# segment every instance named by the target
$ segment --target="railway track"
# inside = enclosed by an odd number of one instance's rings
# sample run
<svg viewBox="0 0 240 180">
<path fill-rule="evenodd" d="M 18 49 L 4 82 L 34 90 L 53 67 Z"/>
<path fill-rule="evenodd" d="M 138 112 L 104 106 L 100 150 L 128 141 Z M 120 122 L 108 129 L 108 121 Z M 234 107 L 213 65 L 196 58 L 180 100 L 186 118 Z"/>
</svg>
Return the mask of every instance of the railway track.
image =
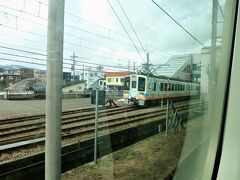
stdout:
<svg viewBox="0 0 240 180">
<path fill-rule="evenodd" d="M 148 121 L 152 121 L 160 119 L 166 117 L 166 109 L 157 107 L 158 108 L 141 109 L 132 108 L 117 108 L 106 110 L 101 110 L 99 116 L 99 131 L 104 133 L 106 131 L 112 131 L 121 129 L 136 125 L 140 123 L 145 123 Z M 41 119 L 38 125 L 31 121 L 24 124 L 16 124 L 11 123 L 11 126 L 7 127 L 1 127 L 0 140 L 0 151 L 12 149 L 29 145 L 44 143 L 45 127 L 43 118 Z M 62 133 L 62 138 L 63 140 L 80 136 L 92 136 L 94 131 L 94 112 L 82 112 L 84 113 L 68 114 L 63 116 Z M 192 104 L 183 106 L 181 105 L 176 106 L 179 113 L 183 113 L 195 108 L 199 108 L 199 103 L 194 103 Z M 15 145 L 10 145 L 15 142 Z M 4 132 L 1 131 L 4 130 Z"/>
<path fill-rule="evenodd" d="M 18 123 L 18 122 L 22 123 L 22 122 L 35 120 L 43 118 L 45 118 L 45 114 L 42 113 L 40 114 L 25 115 L 21 116 L 4 118 L 0 118 L 0 125 L 11 124 Z M 63 117 L 65 115 L 69 115 L 77 113 L 90 112 L 95 110 L 95 107 L 90 107 L 92 108 L 86 108 L 73 110 L 63 111 L 62 113 Z M 99 110 L 103 110 L 107 108 L 101 107 L 99 107 Z M 116 108 L 114 107 L 115 108 L 110 108 L 112 109 Z"/>
<path fill-rule="evenodd" d="M 17 121 L 18 122 L 2 125 L 1 124 L 0 131 L 0 145 L 8 144 L 17 142 L 30 139 L 32 136 L 33 140 L 34 138 L 38 138 L 44 136 L 45 130 L 45 121 L 44 117 L 39 119 L 29 120 L 21 122 Z M 95 117 L 95 114 L 93 110 L 89 112 L 85 111 L 74 111 L 74 114 L 66 113 L 66 114 L 62 116 L 62 120 L 63 134 L 68 131 L 68 128 L 63 128 L 71 125 L 75 125 L 79 123 L 83 123 L 87 121 L 93 121 Z M 103 109 L 99 111 L 99 117 L 102 117 L 109 116 L 126 112 L 128 112 L 136 110 L 136 107 L 126 107 L 120 108 L 121 107 L 117 108 L 107 109 L 103 110 Z"/>
</svg>

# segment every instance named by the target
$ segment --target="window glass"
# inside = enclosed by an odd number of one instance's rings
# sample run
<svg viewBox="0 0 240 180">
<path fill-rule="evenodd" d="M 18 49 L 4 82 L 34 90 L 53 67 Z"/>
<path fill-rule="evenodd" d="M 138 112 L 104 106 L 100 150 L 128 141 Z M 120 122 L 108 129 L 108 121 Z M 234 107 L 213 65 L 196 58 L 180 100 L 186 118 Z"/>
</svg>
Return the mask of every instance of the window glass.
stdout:
<svg viewBox="0 0 240 180">
<path fill-rule="evenodd" d="M 136 88 L 136 81 L 132 81 L 132 85 L 131 88 Z"/>
<path fill-rule="evenodd" d="M 130 90 L 130 77 L 125 77 L 124 86 L 124 90 Z"/>
<path fill-rule="evenodd" d="M 160 83 L 160 90 L 163 91 L 164 89 L 164 83 Z"/>
<path fill-rule="evenodd" d="M 239 12 L 238 1 L 215 0 L 183 1 L 170 0 L 164 1 L 159 0 L 143 1 L 136 0 L 126 1 L 121 0 L 85 1 L 73 0 L 69 1 L 57 0 L 20 0 L 8 1 L 0 1 L 0 152 L 0 179 L 44 179 L 44 173 L 54 176 L 45 179 L 175 179 L 217 179 L 204 173 L 216 172 L 224 133 L 223 129 L 228 124 L 224 120 L 228 96 L 232 65 L 233 49 L 238 39 L 234 36 L 239 32 L 235 29 L 239 18 L 235 13 Z M 62 176 L 54 175 L 58 171 Z"/>
<path fill-rule="evenodd" d="M 138 91 L 145 91 L 145 78 L 141 77 L 139 77 L 138 80 Z"/>
</svg>

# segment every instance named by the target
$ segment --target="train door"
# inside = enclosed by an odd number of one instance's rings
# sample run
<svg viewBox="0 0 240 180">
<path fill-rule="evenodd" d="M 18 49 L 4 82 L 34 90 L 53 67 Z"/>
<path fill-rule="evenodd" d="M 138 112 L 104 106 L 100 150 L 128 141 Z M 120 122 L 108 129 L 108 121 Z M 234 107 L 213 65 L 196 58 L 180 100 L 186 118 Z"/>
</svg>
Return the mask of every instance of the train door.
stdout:
<svg viewBox="0 0 240 180">
<path fill-rule="evenodd" d="M 130 90 L 131 94 L 130 95 L 131 99 L 136 99 L 137 97 L 137 91 L 138 93 L 137 88 L 137 83 L 138 85 L 137 80 L 137 78 L 134 74 L 131 79 L 130 85 L 131 83 Z"/>
</svg>

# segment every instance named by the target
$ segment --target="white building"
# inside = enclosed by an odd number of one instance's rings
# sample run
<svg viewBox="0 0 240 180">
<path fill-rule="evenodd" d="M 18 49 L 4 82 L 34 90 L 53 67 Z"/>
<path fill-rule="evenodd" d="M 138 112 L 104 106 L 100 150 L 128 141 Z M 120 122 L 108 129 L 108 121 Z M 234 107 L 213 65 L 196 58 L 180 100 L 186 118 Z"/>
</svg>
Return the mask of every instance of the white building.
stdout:
<svg viewBox="0 0 240 180">
<path fill-rule="evenodd" d="M 72 83 L 63 87 L 62 90 L 63 93 L 68 93 L 75 92 L 84 93 L 85 83 L 86 82 L 82 81 L 80 82 Z"/>
<path fill-rule="evenodd" d="M 200 82 L 200 72 L 201 54 L 199 53 L 195 53 L 197 54 L 189 54 L 175 55 L 170 58 L 165 64 L 165 65 L 161 67 L 155 71 L 155 75 L 162 76 L 183 80 L 183 81 Z"/>
<path fill-rule="evenodd" d="M 86 89 L 90 89 L 91 87 L 97 80 L 105 78 L 104 77 L 104 73 L 103 68 L 99 67 L 98 67 L 95 69 L 90 68 L 83 70 L 83 71 L 80 76 L 80 80 L 84 80 L 86 81 L 85 86 Z"/>
</svg>

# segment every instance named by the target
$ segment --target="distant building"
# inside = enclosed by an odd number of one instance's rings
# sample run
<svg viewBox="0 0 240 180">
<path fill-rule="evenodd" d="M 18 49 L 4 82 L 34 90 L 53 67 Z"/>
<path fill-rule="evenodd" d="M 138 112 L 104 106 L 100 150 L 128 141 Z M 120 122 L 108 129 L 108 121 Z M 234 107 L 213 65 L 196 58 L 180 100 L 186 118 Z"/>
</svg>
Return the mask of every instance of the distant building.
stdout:
<svg viewBox="0 0 240 180">
<path fill-rule="evenodd" d="M 73 92 L 84 93 L 85 87 L 85 81 L 81 81 L 75 82 L 74 81 L 70 83 L 64 86 L 63 85 L 62 92 L 66 93 Z"/>
<path fill-rule="evenodd" d="M 117 90 L 123 89 L 124 83 L 124 78 L 125 76 L 130 74 L 130 72 L 126 71 L 124 72 L 106 72 L 105 74 L 106 80 L 106 84 L 107 88 L 112 89 L 119 89 Z"/>
<path fill-rule="evenodd" d="M 1 89 L 8 87 L 20 81 L 21 81 L 21 76 L 16 74 L 2 73 L 0 73 L 0 79 Z"/>
<path fill-rule="evenodd" d="M 18 68 L 16 69 L 12 69 L 4 70 L 2 69 L 0 73 L 0 85 L 3 89 L 4 88 L 8 87 L 16 83 L 25 79 L 32 78 L 34 78 L 34 69 L 28 68 Z"/>
<path fill-rule="evenodd" d="M 104 77 L 104 72 L 102 68 L 96 67 L 98 68 L 94 69 L 89 68 L 84 70 L 82 74 L 81 72 L 80 79 L 80 80 L 84 80 L 86 81 L 85 86 L 86 89 L 90 89 L 93 87 L 91 87 L 97 80 L 105 78 Z"/>
<path fill-rule="evenodd" d="M 42 81 L 42 82 L 46 82 L 46 71 L 44 71 L 34 70 L 34 78 L 35 78 Z"/>
<path fill-rule="evenodd" d="M 94 89 L 99 88 L 101 90 L 107 89 L 106 88 L 106 82 L 105 78 L 101 78 L 103 79 L 99 79 L 92 84 L 90 88 L 90 89 Z"/>
<path fill-rule="evenodd" d="M 166 65 L 158 68 L 155 72 L 156 75 L 160 75 L 172 78 L 183 80 L 183 81 L 200 82 L 200 74 L 201 54 L 199 53 L 197 54 L 191 54 L 175 55 L 170 58 L 165 64 Z"/>
<path fill-rule="evenodd" d="M 17 68 L 19 69 L 15 69 L 5 70 L 5 73 L 17 75 L 19 75 L 22 81 L 23 80 L 29 78 L 34 78 L 34 69 L 28 68 Z"/>
</svg>

